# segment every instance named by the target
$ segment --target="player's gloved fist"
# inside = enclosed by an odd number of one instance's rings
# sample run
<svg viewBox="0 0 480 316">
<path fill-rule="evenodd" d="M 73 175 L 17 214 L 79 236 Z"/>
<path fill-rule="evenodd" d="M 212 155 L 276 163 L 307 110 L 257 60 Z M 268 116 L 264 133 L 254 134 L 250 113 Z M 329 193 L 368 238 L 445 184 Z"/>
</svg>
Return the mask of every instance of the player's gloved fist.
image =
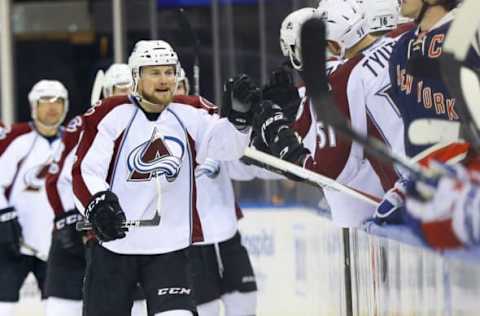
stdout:
<svg viewBox="0 0 480 316">
<path fill-rule="evenodd" d="M 373 220 L 377 225 L 386 224 L 404 224 L 405 201 L 405 197 L 409 180 L 405 179 L 401 179 L 396 182 L 393 188 L 386 192 L 383 199 L 377 208 L 374 215 Z"/>
<path fill-rule="evenodd" d="M 86 209 L 86 216 L 92 225 L 98 239 L 105 242 L 123 238 L 127 235 L 125 232 L 129 229 L 122 226 L 126 219 L 125 215 L 119 203 L 118 197 L 112 191 L 102 191 L 95 194 L 91 199 Z"/>
<path fill-rule="evenodd" d="M 290 121 L 294 121 L 301 99 L 297 87 L 295 87 L 292 73 L 286 67 L 282 67 L 272 72 L 269 83 L 263 88 L 262 92 L 263 100 L 270 100 L 274 103 L 280 106 Z"/>
<path fill-rule="evenodd" d="M 229 79 L 226 83 L 224 89 L 224 102 L 221 111 L 221 116 L 226 117 L 240 130 L 244 130 L 252 125 L 253 113 L 252 108 L 257 107 L 261 99 L 261 91 L 246 74 L 242 74 L 234 78 Z"/>
<path fill-rule="evenodd" d="M 20 245 L 22 237 L 22 230 L 17 218 L 17 212 L 13 207 L 9 207 L 4 209 L 0 210 L 0 247 L 4 248 L 9 253 L 14 256 L 20 256 Z"/>
<path fill-rule="evenodd" d="M 266 100 L 261 102 L 260 107 L 260 111 L 256 114 L 253 126 L 255 132 L 257 136 L 261 138 L 261 139 L 268 148 L 270 145 L 278 134 L 279 130 L 284 127 L 288 127 L 288 123 L 289 123 L 282 110 L 278 105 L 268 100 Z"/>
<path fill-rule="evenodd" d="M 84 257 L 84 245 L 82 239 L 82 233 L 78 232 L 75 227 L 76 223 L 84 219 L 82 215 L 75 209 L 73 209 L 61 214 L 56 216 L 54 220 L 54 229 L 52 235 L 52 243 L 57 245 L 61 248 L 70 253 L 76 256 Z"/>
<path fill-rule="evenodd" d="M 273 155 L 274 155 L 282 159 L 299 165 L 303 165 L 303 159 L 307 156 L 309 152 L 303 145 L 300 136 L 294 130 L 289 127 L 285 126 L 279 130 L 277 135 L 274 138 L 269 147 Z"/>
<path fill-rule="evenodd" d="M 195 169 L 195 174 L 196 178 L 200 177 L 204 175 L 212 179 L 217 177 L 220 171 L 220 163 L 219 161 L 208 158 L 204 162 Z"/>
</svg>

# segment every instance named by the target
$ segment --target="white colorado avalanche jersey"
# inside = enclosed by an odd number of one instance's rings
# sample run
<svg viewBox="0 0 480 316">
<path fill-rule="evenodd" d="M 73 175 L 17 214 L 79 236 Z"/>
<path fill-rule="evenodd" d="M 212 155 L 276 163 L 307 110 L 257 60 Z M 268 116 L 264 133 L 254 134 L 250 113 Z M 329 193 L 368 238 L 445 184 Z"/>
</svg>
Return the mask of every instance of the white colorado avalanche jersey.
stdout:
<svg viewBox="0 0 480 316">
<path fill-rule="evenodd" d="M 249 134 L 240 132 L 226 119 L 183 104 L 171 103 L 155 118 L 150 118 L 143 112 L 135 99 L 130 97 L 107 98 L 84 114 L 84 130 L 76 153 L 77 158 L 72 171 L 74 194 L 79 211 L 83 213 L 91 198 L 95 193 L 109 189 L 116 194 L 128 220 L 152 218 L 157 210 L 160 214 L 161 220 L 159 226 L 131 229 L 125 238 L 104 243 L 103 246 L 116 253 L 127 254 L 160 254 L 182 249 L 194 242 L 203 241 L 203 232 L 197 208 L 197 188 L 194 177 L 194 169 L 197 162 L 202 163 L 207 157 L 221 161 L 235 160 L 241 157 L 249 140 Z M 157 190 L 157 179 L 160 186 L 160 194 Z"/>
<path fill-rule="evenodd" d="M 18 123 L 10 127 L 0 128 L 0 208 L 13 207 L 17 210 L 19 223 L 22 227 L 22 233 L 25 244 L 34 248 L 39 252 L 39 257 L 47 257 L 50 246 L 54 214 L 48 201 L 45 189 L 45 177 L 47 173 L 48 167 L 53 155 L 60 143 L 60 138 L 49 140 L 39 134 L 34 128 L 32 123 Z M 32 254 L 27 251 L 21 250 L 26 254 Z"/>
<path fill-rule="evenodd" d="M 398 110 L 389 97 L 388 92 L 390 85 L 388 70 L 388 61 L 396 41 L 388 36 L 378 40 L 360 54 L 346 61 L 330 74 L 329 81 L 339 111 L 343 114 L 358 133 L 376 138 L 382 141 L 394 151 L 400 154 L 405 153 L 403 138 L 403 123 Z M 344 138 L 339 138 L 330 151 L 309 148 L 313 154 L 311 160 L 306 163 L 307 168 L 325 175 L 344 184 L 377 197 L 381 198 L 386 190 L 392 187 L 398 177 L 392 165 L 384 164 L 374 157 L 365 152 L 361 145 Z M 357 226 L 373 214 L 375 208 L 368 204 L 354 199 L 343 193 L 325 190 L 325 196 L 332 210 L 332 217 L 335 223 L 341 226 Z"/>
</svg>

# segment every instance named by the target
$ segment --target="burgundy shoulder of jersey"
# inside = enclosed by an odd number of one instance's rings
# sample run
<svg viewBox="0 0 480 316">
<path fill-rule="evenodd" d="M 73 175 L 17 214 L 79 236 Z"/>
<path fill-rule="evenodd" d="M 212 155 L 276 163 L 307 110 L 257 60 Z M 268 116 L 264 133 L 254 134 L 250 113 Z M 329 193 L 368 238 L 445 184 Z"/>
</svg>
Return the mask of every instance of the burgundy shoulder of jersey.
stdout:
<svg viewBox="0 0 480 316">
<path fill-rule="evenodd" d="M 117 96 L 111 97 L 98 101 L 83 114 L 82 119 L 83 123 L 83 127 L 86 128 L 87 126 L 96 128 L 97 124 L 111 111 L 115 108 L 122 105 L 126 104 L 131 103 L 129 96 Z"/>
<path fill-rule="evenodd" d="M 218 113 L 218 107 L 214 104 L 205 98 L 200 96 L 193 96 L 177 95 L 179 96 L 175 96 L 173 101 L 177 103 L 188 105 L 196 108 L 206 110 L 209 114 L 213 114 Z"/>
<path fill-rule="evenodd" d="M 408 32 L 417 27 L 417 26 L 414 22 L 410 22 L 408 23 L 404 23 L 399 25 L 394 29 L 388 33 L 387 32 L 386 37 L 392 38 L 396 38 L 403 34 Z"/>
<path fill-rule="evenodd" d="M 71 150 L 77 145 L 82 131 L 84 126 L 84 120 L 82 116 L 78 115 L 69 121 L 64 131 L 62 138 L 62 142 L 64 146 L 62 157 L 68 155 Z"/>
<path fill-rule="evenodd" d="M 0 127 L 0 156 L 16 138 L 32 131 L 33 127 L 31 123 L 27 122 L 22 122 L 24 123 L 19 123 L 13 124 L 9 126 Z"/>
</svg>

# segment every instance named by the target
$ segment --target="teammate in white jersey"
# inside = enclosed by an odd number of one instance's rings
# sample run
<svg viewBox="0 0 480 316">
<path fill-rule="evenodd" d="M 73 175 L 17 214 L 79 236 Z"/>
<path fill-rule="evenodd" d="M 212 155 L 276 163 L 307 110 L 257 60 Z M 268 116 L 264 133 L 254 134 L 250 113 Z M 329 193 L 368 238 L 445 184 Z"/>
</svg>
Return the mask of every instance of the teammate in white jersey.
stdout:
<svg viewBox="0 0 480 316">
<path fill-rule="evenodd" d="M 171 46 L 163 41 L 139 41 L 128 60 L 134 79 L 134 91 L 132 96 L 106 99 L 86 113 L 84 131 L 76 153 L 77 158 L 72 171 L 74 194 L 78 208 L 92 224 L 97 237 L 102 242 L 92 248 L 87 265 L 84 287 L 84 315 L 130 315 L 133 291 L 138 281 L 145 291 L 149 315 L 193 315 L 196 311 L 191 294 L 191 285 L 186 249 L 192 242 L 203 241 L 203 234 L 196 207 L 197 190 L 194 177 L 194 164 L 204 162 L 207 157 L 223 160 L 234 160 L 240 157 L 248 143 L 251 118 L 250 109 L 245 103 L 232 102 L 229 118 L 214 117 L 205 112 L 172 101 L 177 86 L 178 58 Z M 126 219 L 132 220 L 152 218 L 156 214 L 160 215 L 160 222 L 158 226 L 140 227 L 126 231 L 123 224 Z"/>
<path fill-rule="evenodd" d="M 351 123 L 352 127 L 362 134 L 378 137 L 399 152 L 403 152 L 403 135 L 397 132 L 403 130 L 402 122 L 395 108 L 390 105 L 387 94 L 383 91 L 388 87 L 388 58 L 394 44 L 393 40 L 387 37 L 381 39 L 368 35 L 365 14 L 354 0 L 341 1 L 323 0 L 319 6 L 318 13 L 311 14 L 325 19 L 327 26 L 328 49 L 331 54 L 346 61 L 330 74 L 329 81 L 335 97 L 337 107 Z M 359 144 L 340 138 L 333 151 L 326 155 L 318 155 L 316 148 L 309 148 L 312 155 L 310 159 L 298 150 L 292 150 L 298 146 L 298 141 L 293 137 L 283 140 L 274 137 L 282 123 L 278 121 L 270 127 L 264 124 L 260 127 L 265 131 L 266 142 L 275 154 L 290 152 L 289 160 L 299 163 L 310 169 L 326 175 L 350 186 L 378 197 L 383 196 L 384 190 L 390 188 L 397 177 L 392 167 L 384 164 L 366 154 Z M 372 215 L 374 210 L 370 205 L 361 203 L 341 193 L 326 190 L 325 195 L 331 207 L 334 222 L 342 226 L 357 226 Z M 299 33 L 297 33 L 293 48 L 297 53 Z M 301 24 L 307 19 L 299 15 L 300 21 L 295 22 Z M 296 20 L 295 12 L 286 18 Z M 301 65 L 301 54 L 297 54 L 297 61 Z M 334 161 L 328 161 L 329 157 L 334 157 Z M 283 133 L 288 133 L 286 129 Z"/>
<path fill-rule="evenodd" d="M 241 243 L 241 236 L 238 230 L 238 221 L 243 215 L 236 201 L 229 171 L 232 164 L 248 167 L 239 162 L 224 162 L 208 158 L 205 162 L 196 167 L 195 174 L 197 189 L 197 206 L 204 234 L 204 241 L 196 244 L 190 249 L 193 275 L 193 293 L 199 316 L 218 316 L 220 312 L 220 303 L 224 303 L 224 309 L 227 316 L 241 316 L 256 315 L 256 284 L 252 266 L 246 249 Z M 183 95 L 188 89 L 178 90 L 174 101 L 193 106 L 214 114 L 218 112 L 218 108 L 202 97 Z M 183 88 L 188 87 L 188 82 L 185 72 L 181 72 L 182 76 L 179 82 L 179 89 L 182 82 L 186 83 Z M 233 95 L 239 92 L 234 86 Z M 238 80 L 236 87 L 242 83 Z"/>
<path fill-rule="evenodd" d="M 14 315 L 14 303 L 18 301 L 20 289 L 29 272 L 33 273 L 37 280 L 43 298 L 45 298 L 44 287 L 46 271 L 46 260 L 50 244 L 53 219 L 53 212 L 48 202 L 45 190 L 45 178 L 49 164 L 55 151 L 60 144 L 61 125 L 68 110 L 68 92 L 61 82 L 49 80 L 42 80 L 34 85 L 28 96 L 31 107 L 32 122 L 20 123 L 0 129 L 0 169 L 2 170 L 0 178 L 0 278 L 2 282 L 0 289 L 0 316 Z"/>
<path fill-rule="evenodd" d="M 75 209 L 73 197 L 71 170 L 75 159 L 75 153 L 83 127 L 83 119 L 80 115 L 69 121 L 62 138 L 62 143 L 53 160 L 46 178 L 46 189 L 49 201 L 55 213 L 54 228 L 52 236 L 52 244 L 50 249 L 45 290 L 47 298 L 46 316 L 82 315 L 82 288 L 85 269 L 85 243 L 96 243 L 95 237 L 93 233 L 84 234 L 76 231 L 75 225 L 79 220 L 83 220 L 83 216 Z M 130 69 L 127 64 L 112 64 L 106 72 L 103 82 L 103 94 L 104 98 L 128 94 L 133 85 L 133 80 Z M 147 315 L 143 296 L 139 288 L 132 311 L 133 316 Z"/>
</svg>

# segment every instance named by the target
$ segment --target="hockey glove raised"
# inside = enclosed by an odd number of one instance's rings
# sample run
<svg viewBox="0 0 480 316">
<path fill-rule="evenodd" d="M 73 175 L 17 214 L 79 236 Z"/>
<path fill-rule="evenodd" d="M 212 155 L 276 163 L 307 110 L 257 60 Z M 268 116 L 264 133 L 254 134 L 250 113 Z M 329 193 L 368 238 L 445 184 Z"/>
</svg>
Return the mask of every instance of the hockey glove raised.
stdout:
<svg viewBox="0 0 480 316">
<path fill-rule="evenodd" d="M 295 87 L 292 73 L 285 67 L 280 67 L 272 72 L 269 83 L 262 89 L 263 100 L 270 100 L 281 107 L 289 122 L 294 122 L 301 100 L 297 87 Z"/>
<path fill-rule="evenodd" d="M 83 220 L 83 216 L 75 209 L 73 209 L 61 214 L 56 216 L 54 220 L 54 229 L 52 235 L 52 244 L 56 245 L 71 254 L 75 256 L 84 257 L 85 248 L 82 239 L 82 233 L 77 231 L 75 227 L 77 222 Z"/>
<path fill-rule="evenodd" d="M 20 242 L 22 238 L 22 230 L 17 218 L 17 212 L 13 207 L 9 207 L 4 209 L 0 210 L 0 247 L 4 248 L 7 252 L 16 257 L 20 255 Z"/>
<path fill-rule="evenodd" d="M 95 194 L 91 199 L 86 209 L 86 217 L 92 224 L 95 232 L 98 239 L 105 242 L 125 238 L 128 228 L 122 226 L 126 219 L 125 215 L 119 203 L 118 197 L 112 191 L 102 191 Z"/>
<path fill-rule="evenodd" d="M 221 109 L 221 117 L 227 117 L 241 132 L 250 126 L 251 126 L 253 117 L 253 108 L 257 107 L 261 99 L 261 91 L 246 74 L 242 74 L 227 81 L 224 88 L 224 102 Z"/>
</svg>

